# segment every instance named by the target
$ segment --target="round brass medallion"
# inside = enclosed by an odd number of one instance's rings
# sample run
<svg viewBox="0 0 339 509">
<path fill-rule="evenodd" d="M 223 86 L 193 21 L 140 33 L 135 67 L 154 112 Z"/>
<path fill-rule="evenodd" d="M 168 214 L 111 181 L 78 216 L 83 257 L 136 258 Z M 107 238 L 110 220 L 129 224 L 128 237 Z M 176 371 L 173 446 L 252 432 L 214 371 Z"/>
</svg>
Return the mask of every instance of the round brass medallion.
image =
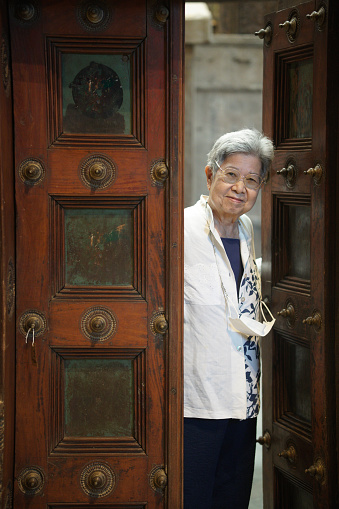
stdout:
<svg viewBox="0 0 339 509">
<path fill-rule="evenodd" d="M 149 481 L 150 485 L 154 491 L 161 493 L 163 493 L 163 492 L 167 485 L 167 475 L 164 469 L 164 465 L 157 465 L 152 468 L 152 469 L 149 475 Z"/>
<path fill-rule="evenodd" d="M 98 1 L 92 0 L 94 1 L 86 1 L 82 2 L 77 8 L 77 18 L 79 22 L 84 29 L 88 31 L 101 31 L 106 29 L 111 20 L 112 16 L 110 7 L 104 2 L 100 0 Z"/>
<path fill-rule="evenodd" d="M 45 170 L 43 164 L 40 160 L 36 159 L 26 159 L 20 164 L 19 169 L 19 174 L 22 181 L 27 185 L 33 186 L 39 184 L 44 178 L 45 174 Z"/>
<path fill-rule="evenodd" d="M 36 2 L 30 1 L 32 2 L 15 1 L 13 0 L 10 5 L 10 9 L 12 14 L 16 20 L 22 24 L 30 25 L 37 21 L 40 15 L 40 10 Z"/>
<path fill-rule="evenodd" d="M 80 475 L 80 484 L 82 489 L 87 495 L 100 498 L 109 495 L 115 487 L 116 483 L 116 476 L 114 472 L 109 465 L 97 462 L 95 462 L 86 466 L 83 470 Z"/>
<path fill-rule="evenodd" d="M 158 310 L 160 311 L 155 311 L 152 315 L 150 322 L 150 326 L 151 330 L 154 335 L 160 334 L 162 335 L 166 334 L 166 333 L 168 329 L 168 323 L 164 314 L 164 310 Z"/>
<path fill-rule="evenodd" d="M 152 183 L 152 185 L 157 185 L 155 186 L 163 187 L 165 183 L 169 176 L 169 172 L 164 160 L 156 160 L 158 161 L 154 161 L 151 167 L 150 172 Z"/>
<path fill-rule="evenodd" d="M 153 4 L 148 8 L 148 18 L 152 25 L 153 26 L 158 29 L 162 29 L 164 28 L 169 17 L 170 13 L 168 9 L 161 0 L 155 0 Z"/>
<path fill-rule="evenodd" d="M 92 341 L 96 341 L 101 342 L 107 340 L 115 334 L 117 326 L 117 320 L 115 316 L 112 311 L 106 308 L 102 307 L 94 307 L 89 309 L 82 315 L 81 322 L 81 328 L 82 332 L 86 337 Z"/>
<path fill-rule="evenodd" d="M 106 188 L 111 185 L 114 181 L 116 177 L 116 170 L 113 161 L 109 158 L 105 156 L 101 155 L 93 155 L 83 160 L 80 166 L 80 176 L 83 183 L 88 187 L 95 189 L 101 189 Z"/>
<path fill-rule="evenodd" d="M 24 494 L 29 495 L 35 495 L 42 491 L 45 483 L 45 475 L 43 471 L 40 467 L 35 466 L 31 466 L 22 470 L 18 478 L 18 484 L 20 489 Z"/>
</svg>

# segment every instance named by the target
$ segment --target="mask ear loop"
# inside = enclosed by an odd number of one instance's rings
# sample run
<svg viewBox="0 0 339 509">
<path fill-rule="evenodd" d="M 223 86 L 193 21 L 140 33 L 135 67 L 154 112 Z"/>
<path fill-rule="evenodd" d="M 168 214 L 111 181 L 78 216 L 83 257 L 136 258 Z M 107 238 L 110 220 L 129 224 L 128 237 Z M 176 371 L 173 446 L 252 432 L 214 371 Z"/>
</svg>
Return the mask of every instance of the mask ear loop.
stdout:
<svg viewBox="0 0 339 509">
<path fill-rule="evenodd" d="M 264 305 L 266 309 L 272 320 L 272 321 L 276 321 L 270 310 L 266 304 L 262 299 L 261 286 L 261 281 L 259 276 L 256 286 L 259 294 L 260 304 L 260 308 L 261 314 L 265 323 L 268 323 L 268 320 L 267 320 L 263 311 L 263 305 Z M 252 239 L 251 243 L 252 253 L 253 260 L 255 261 L 255 250 L 254 243 L 253 226 L 251 232 L 248 232 L 248 231 L 245 224 L 244 223 L 241 218 L 240 218 L 239 222 L 244 229 L 246 231 L 251 234 L 251 239 Z M 256 271 L 258 271 L 257 267 L 256 266 Z"/>
<path fill-rule="evenodd" d="M 261 313 L 263 318 L 266 323 L 268 322 L 263 311 L 263 307 L 264 305 L 266 309 L 273 321 L 274 320 L 275 320 L 273 315 L 272 314 L 270 310 L 266 304 L 262 299 L 260 302 L 260 307 Z"/>
</svg>

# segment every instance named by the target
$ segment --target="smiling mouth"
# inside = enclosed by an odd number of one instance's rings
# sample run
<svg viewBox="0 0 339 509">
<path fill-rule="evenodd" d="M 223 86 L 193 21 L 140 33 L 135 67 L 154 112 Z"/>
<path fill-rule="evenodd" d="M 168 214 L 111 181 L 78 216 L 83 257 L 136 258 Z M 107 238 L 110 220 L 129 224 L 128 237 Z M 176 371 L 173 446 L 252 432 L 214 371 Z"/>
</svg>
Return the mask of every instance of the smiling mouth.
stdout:
<svg viewBox="0 0 339 509">
<path fill-rule="evenodd" d="M 231 196 L 229 196 L 227 197 L 233 201 L 237 202 L 238 203 L 242 203 L 243 201 L 244 200 Z"/>
</svg>

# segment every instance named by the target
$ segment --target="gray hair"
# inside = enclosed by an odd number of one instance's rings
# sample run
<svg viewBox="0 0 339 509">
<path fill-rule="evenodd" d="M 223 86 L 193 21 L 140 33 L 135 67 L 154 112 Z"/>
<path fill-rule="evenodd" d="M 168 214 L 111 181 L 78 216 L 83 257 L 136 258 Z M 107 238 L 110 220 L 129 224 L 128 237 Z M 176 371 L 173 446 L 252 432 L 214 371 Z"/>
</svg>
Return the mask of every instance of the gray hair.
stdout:
<svg viewBox="0 0 339 509">
<path fill-rule="evenodd" d="M 208 158 L 207 165 L 213 170 L 213 178 L 218 170 L 217 162 L 220 166 L 228 156 L 236 153 L 240 153 L 257 156 L 261 162 L 261 176 L 265 179 L 269 171 L 274 155 L 274 148 L 271 140 L 256 129 L 243 129 L 241 130 L 228 133 L 221 136 L 214 144 L 212 149 L 208 154 Z"/>
</svg>

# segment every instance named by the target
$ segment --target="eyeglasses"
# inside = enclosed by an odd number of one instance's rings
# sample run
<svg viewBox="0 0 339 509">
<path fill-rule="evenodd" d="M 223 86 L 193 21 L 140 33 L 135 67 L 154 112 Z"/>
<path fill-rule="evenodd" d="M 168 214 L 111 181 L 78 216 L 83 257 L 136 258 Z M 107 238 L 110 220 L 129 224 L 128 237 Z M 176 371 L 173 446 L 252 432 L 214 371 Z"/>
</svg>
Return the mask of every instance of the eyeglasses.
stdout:
<svg viewBox="0 0 339 509">
<path fill-rule="evenodd" d="M 231 184 L 235 184 L 241 180 L 243 181 L 246 188 L 253 190 L 255 190 L 259 188 L 263 181 L 262 177 L 255 173 L 249 173 L 243 178 L 240 173 L 237 169 L 230 168 L 222 169 L 216 160 L 215 162 L 223 175 L 223 180 L 227 183 Z"/>
</svg>

